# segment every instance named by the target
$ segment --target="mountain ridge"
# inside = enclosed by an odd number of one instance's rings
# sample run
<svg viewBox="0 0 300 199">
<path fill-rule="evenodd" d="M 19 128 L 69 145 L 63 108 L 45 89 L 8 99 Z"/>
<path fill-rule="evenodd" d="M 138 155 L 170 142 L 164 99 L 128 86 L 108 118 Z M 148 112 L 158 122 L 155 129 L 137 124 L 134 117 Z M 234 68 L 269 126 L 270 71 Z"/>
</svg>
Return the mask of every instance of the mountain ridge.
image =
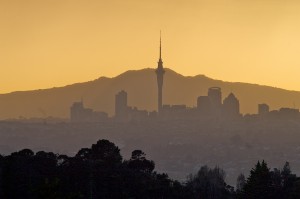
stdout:
<svg viewBox="0 0 300 199">
<path fill-rule="evenodd" d="M 18 90 L 5 93 L 0 93 L 0 96 L 3 95 L 11 94 L 16 93 L 23 92 L 42 91 L 52 89 L 56 89 L 63 88 L 76 85 L 78 84 L 82 84 L 92 82 L 103 79 L 110 79 L 117 78 L 120 76 L 122 76 L 128 73 L 141 71 L 149 69 L 152 70 L 156 70 L 153 68 L 143 68 L 145 69 L 129 70 L 125 71 L 120 74 L 113 77 L 101 76 L 95 79 L 87 81 L 82 82 L 78 82 L 65 85 L 61 86 L 57 86 L 46 88 L 40 88 L 29 90 Z M 239 83 L 244 84 L 255 85 L 264 87 L 268 87 L 272 88 L 279 89 L 292 92 L 300 92 L 300 91 L 295 90 L 291 90 L 278 87 L 260 84 L 254 83 L 243 82 L 237 81 L 238 82 L 232 81 L 228 81 L 216 79 L 209 77 L 203 74 L 199 74 L 192 76 L 193 75 L 188 75 L 186 76 L 176 72 L 176 71 L 173 70 L 168 68 L 165 68 L 165 70 L 171 71 L 183 77 L 188 78 L 206 78 L 211 80 L 220 81 L 226 83 Z"/>
<path fill-rule="evenodd" d="M 69 108 L 73 102 L 83 100 L 86 107 L 92 108 L 98 111 L 103 111 L 107 112 L 112 116 L 114 112 L 114 95 L 121 90 L 127 91 L 128 95 L 128 105 L 151 111 L 156 110 L 157 89 L 155 69 L 151 68 L 146 68 L 139 70 L 129 70 L 114 77 L 107 77 L 103 76 L 91 81 L 76 83 L 64 86 L 26 91 L 16 91 L 4 94 L 0 94 L 0 119 L 24 117 L 43 117 L 50 116 L 67 118 L 69 114 Z M 281 107 L 294 107 L 295 103 L 300 102 L 300 91 L 292 91 L 280 88 L 256 84 L 237 82 L 231 82 L 213 79 L 204 75 L 184 76 L 170 69 L 166 68 L 164 80 L 164 96 L 163 100 L 164 104 L 185 104 L 189 106 L 196 106 L 197 97 L 201 95 L 207 95 L 207 88 L 214 86 L 222 87 L 223 99 L 232 91 L 240 101 L 241 109 L 241 113 L 256 113 L 258 103 L 265 103 L 269 104 L 271 109 L 277 109 Z"/>
</svg>

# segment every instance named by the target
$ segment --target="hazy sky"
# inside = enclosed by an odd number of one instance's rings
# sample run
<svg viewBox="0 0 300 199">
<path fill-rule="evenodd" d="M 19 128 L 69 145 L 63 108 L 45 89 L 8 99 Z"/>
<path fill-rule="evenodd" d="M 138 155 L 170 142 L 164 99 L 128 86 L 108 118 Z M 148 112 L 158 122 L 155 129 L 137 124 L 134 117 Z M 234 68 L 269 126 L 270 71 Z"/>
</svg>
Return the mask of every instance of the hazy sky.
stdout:
<svg viewBox="0 0 300 199">
<path fill-rule="evenodd" d="M 204 74 L 210 77 L 223 80 L 256 83 L 300 91 L 300 0 L 294 0 L 146 0 L 0 0 L 0 93 L 4 93 L 17 90 L 26 90 L 59 86 L 96 79 L 101 76 L 113 77 L 129 69 L 156 68 L 158 59 L 159 31 L 162 30 L 164 66 L 186 75 Z"/>
</svg>

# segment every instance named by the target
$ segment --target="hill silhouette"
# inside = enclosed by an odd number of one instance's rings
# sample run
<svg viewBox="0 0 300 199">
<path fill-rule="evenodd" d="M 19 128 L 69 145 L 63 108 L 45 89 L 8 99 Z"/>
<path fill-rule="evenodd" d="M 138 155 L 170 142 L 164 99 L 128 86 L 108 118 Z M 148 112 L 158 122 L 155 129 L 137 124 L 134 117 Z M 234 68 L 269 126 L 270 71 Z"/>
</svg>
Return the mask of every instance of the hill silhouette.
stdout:
<svg viewBox="0 0 300 199">
<path fill-rule="evenodd" d="M 49 116 L 67 118 L 69 117 L 69 108 L 73 102 L 83 100 L 86 107 L 91 108 L 97 111 L 104 111 L 112 115 L 114 114 L 114 100 L 115 94 L 121 90 L 126 90 L 128 94 L 128 105 L 151 111 L 156 110 L 157 104 L 157 88 L 156 77 L 154 69 L 147 68 L 142 70 L 128 71 L 113 78 L 101 77 L 95 80 L 87 82 L 74 84 L 63 87 L 29 91 L 21 91 L 0 95 L 0 119 L 24 117 L 28 118 L 33 117 L 47 117 Z M 196 105 L 197 97 L 201 95 L 207 95 L 208 87 L 217 86 L 222 88 L 223 99 L 232 91 L 240 101 L 241 113 L 257 113 L 257 104 L 261 103 L 265 103 L 269 104 L 271 109 L 277 109 L 281 107 L 292 107 L 296 105 L 300 102 L 300 92 L 296 91 L 290 91 L 278 88 L 253 84 L 226 82 L 209 78 L 203 75 L 192 76 L 184 76 L 166 68 L 164 79 L 164 91 L 163 104 L 185 104 L 192 107 Z"/>
</svg>

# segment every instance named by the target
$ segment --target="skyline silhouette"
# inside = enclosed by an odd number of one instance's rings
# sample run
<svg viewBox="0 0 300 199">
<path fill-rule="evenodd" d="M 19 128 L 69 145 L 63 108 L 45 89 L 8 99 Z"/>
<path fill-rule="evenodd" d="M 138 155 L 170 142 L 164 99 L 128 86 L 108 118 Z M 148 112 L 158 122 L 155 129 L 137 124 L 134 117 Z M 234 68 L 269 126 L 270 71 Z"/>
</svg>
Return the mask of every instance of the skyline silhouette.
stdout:
<svg viewBox="0 0 300 199">
<path fill-rule="evenodd" d="M 208 93 L 206 96 L 202 94 L 197 96 L 196 103 L 197 106 L 189 106 L 179 101 L 179 103 L 164 103 L 163 98 L 164 94 L 163 90 L 165 70 L 163 65 L 162 56 L 162 42 L 161 33 L 160 31 L 159 46 L 159 58 L 157 63 L 157 67 L 155 71 L 156 75 L 157 91 L 157 101 L 156 105 L 157 109 L 151 110 L 141 110 L 134 105 L 133 107 L 128 105 L 127 94 L 126 90 L 123 89 L 125 85 L 121 85 L 123 88 L 116 94 L 114 110 L 115 114 L 112 118 L 116 119 L 116 121 L 127 121 L 134 120 L 141 121 L 148 118 L 153 119 L 155 118 L 169 120 L 180 119 L 187 120 L 185 119 L 210 118 L 221 118 L 227 115 L 235 119 L 240 118 L 248 114 L 247 112 L 243 114 L 240 113 L 240 103 L 232 91 L 232 87 L 227 87 L 231 90 L 227 97 L 223 99 L 222 94 L 222 88 L 217 84 L 208 86 Z M 77 101 L 73 100 L 70 110 L 70 118 L 71 122 L 99 122 L 108 121 L 110 113 L 105 112 L 105 110 L 95 111 L 91 108 L 85 108 L 83 101 L 83 93 L 81 96 L 81 101 Z M 259 115 L 269 115 L 270 112 L 274 115 L 283 115 L 290 117 L 297 118 L 299 115 L 299 109 L 296 109 L 295 104 L 293 108 L 281 106 L 278 111 L 275 110 L 271 111 L 266 101 L 260 101 L 257 105 L 258 107 L 256 113 Z M 36 108 L 43 117 L 56 117 L 58 116 L 49 114 L 48 113 L 44 106 Z M 176 90 L 175 92 L 179 98 L 182 98 L 182 91 L 192 89 L 186 85 L 180 88 L 184 90 Z M 170 90 L 178 89 L 175 85 L 169 82 L 166 82 Z M 148 91 L 148 89 L 142 89 L 142 92 L 145 91 L 151 96 L 149 99 L 153 99 L 153 88 L 152 91 L 152 95 Z M 140 79 L 134 87 L 146 81 Z M 36 103 L 30 103 L 30 98 L 28 98 L 27 105 Z M 103 94 L 107 96 L 107 90 L 105 89 Z M 127 81 L 131 82 L 133 80 L 129 77 Z M 245 92 L 246 95 L 249 99 L 249 93 Z M 53 107 L 53 109 L 57 109 L 59 107 Z M 23 119 L 23 115 L 18 117 Z M 112 100 L 109 98 L 107 103 Z M 59 103 L 58 99 L 54 100 Z M 57 90 L 61 88 L 53 88 Z M 21 98 L 22 103 L 23 98 Z"/>
<path fill-rule="evenodd" d="M 54 88 L 29 91 L 16 92 L 5 94 L 0 94 L 0 119 L 15 118 L 23 117 L 27 118 L 34 117 L 46 117 L 50 116 L 64 118 L 68 118 L 70 105 L 74 102 L 84 100 L 86 106 L 98 111 L 103 111 L 112 116 L 114 112 L 114 97 L 117 92 L 124 90 L 129 94 L 129 105 L 152 111 L 157 109 L 157 82 L 154 69 L 144 69 L 136 71 L 128 71 L 114 78 L 108 78 L 102 77 L 93 81 Z M 300 92 L 252 84 L 224 82 L 219 80 L 214 80 L 204 76 L 200 75 L 192 77 L 185 77 L 167 68 L 166 69 L 164 88 L 164 99 L 166 104 L 185 104 L 190 107 L 198 105 L 196 100 L 199 95 L 205 95 L 209 87 L 217 86 L 221 88 L 225 97 L 231 92 L 235 93 L 241 104 L 240 109 L 241 113 L 245 114 L 249 113 L 251 114 L 256 113 L 258 104 L 266 103 L 270 106 L 270 110 L 276 110 L 282 107 L 298 108 L 300 100 Z"/>
<path fill-rule="evenodd" d="M 157 109 L 155 110 L 159 113 L 162 112 L 163 108 L 165 105 L 163 101 L 163 94 L 164 76 L 166 71 L 164 68 L 162 58 L 162 44 L 161 33 L 160 31 L 159 46 L 159 58 L 157 64 L 157 68 L 155 69 L 157 86 L 157 103 L 156 105 Z M 112 110 L 106 109 L 101 109 L 101 112 L 97 111 L 93 111 L 93 109 L 85 109 L 82 100 L 85 94 L 86 93 L 82 93 L 81 96 L 81 102 L 74 103 L 73 106 L 74 110 L 76 110 L 76 108 L 81 109 L 84 114 L 82 115 L 90 115 L 90 118 L 95 118 L 93 119 L 87 119 L 89 120 L 93 120 L 97 118 L 106 118 L 110 115 L 112 114 Z M 38 91 L 45 92 L 52 90 L 57 90 L 74 86 L 79 85 L 85 83 L 75 83 L 75 84 L 64 86 L 66 87 L 59 87 L 57 88 L 55 87 L 51 89 L 43 89 L 27 91 L 19 92 L 15 92 L 4 94 L 0 94 L 0 98 L 3 97 L 5 98 L 6 96 L 20 93 L 24 94 L 25 93 L 32 93 Z M 279 104 L 277 101 L 277 105 L 272 109 L 271 107 L 271 110 L 276 110 L 276 108 L 282 110 L 282 108 L 288 109 L 292 109 L 296 110 L 297 106 L 296 100 L 297 101 L 298 101 L 297 97 L 294 97 L 289 99 L 290 101 L 288 106 L 286 102 L 284 103 L 280 102 Z M 44 106 L 46 105 L 41 105 L 38 107 L 33 108 L 37 109 L 40 115 L 44 117 L 46 116 L 51 117 L 62 117 L 61 115 L 59 116 L 56 114 L 48 114 L 49 109 L 48 111 Z M 231 83 L 229 82 L 225 82 L 219 81 L 219 83 L 218 80 L 214 83 L 210 83 L 210 85 L 206 85 L 206 89 L 208 89 L 208 93 L 213 92 L 214 88 L 218 89 L 222 89 L 222 86 L 219 86 L 223 83 Z M 244 114 L 251 114 L 256 113 L 260 111 L 259 108 L 253 109 L 254 104 L 252 103 L 251 105 L 247 103 L 248 109 L 247 107 L 245 111 L 243 107 L 241 109 L 241 113 Z M 268 110 L 269 110 L 269 106 L 267 104 L 273 105 L 271 100 L 270 99 L 266 99 L 266 96 L 262 97 L 263 100 L 257 101 L 255 102 L 259 105 L 265 104 L 268 106 Z M 205 103 L 207 107 L 211 102 L 208 103 L 206 99 L 204 99 L 204 96 L 200 96 L 198 94 L 196 103 L 198 108 L 199 106 L 199 101 L 204 101 L 200 103 Z M 101 77 L 96 80 L 92 81 L 93 82 L 103 79 L 115 79 L 129 73 L 135 71 L 128 71 L 122 74 L 121 74 L 114 78 Z M 228 87 L 226 92 L 229 94 L 227 99 L 223 100 L 228 100 L 228 98 L 234 98 L 237 100 L 232 91 L 233 88 L 226 86 Z M 179 101 L 180 106 L 182 103 L 186 107 L 190 106 L 191 108 L 195 107 L 195 101 L 191 104 L 190 102 L 186 104 L 182 101 L 186 101 L 187 100 Z M 147 109 L 144 111 L 149 112 L 153 111 L 153 105 L 150 105 L 151 109 L 149 111 L 149 104 L 145 106 L 145 105 L 140 108 L 144 109 Z M 247 86 L 257 86 L 261 88 L 265 87 L 268 88 L 267 86 L 251 84 Z M 249 92 L 248 94 L 246 89 L 245 91 L 247 92 L 241 91 L 243 94 L 249 98 Z M 3 119 L 11 118 L 9 119 L 13 119 L 19 116 L 10 116 Z M 181 89 L 189 90 L 191 87 L 187 86 L 184 88 L 183 86 Z M 287 90 L 279 89 L 277 88 L 269 87 L 269 89 L 276 89 L 284 91 L 289 91 Z M 126 86 L 122 85 L 121 84 L 121 89 L 118 89 L 123 91 Z M 169 85 L 169 89 L 173 89 L 176 87 L 172 87 L 172 83 Z M 137 84 L 146 83 L 146 84 L 151 82 L 147 82 L 141 81 Z M 127 81 L 130 82 L 133 80 L 129 77 L 128 77 Z M 22 114 L 23 113 L 19 112 L 20 113 L 19 117 L 22 118 L 24 117 Z M 37 117 L 36 115 L 32 116 L 28 115 L 24 118 L 29 117 Z M 219 99 L 220 97 L 220 103 L 223 99 L 222 97 L 220 93 Z M 115 87 L 114 91 L 109 91 L 112 92 L 118 92 L 118 91 Z M 112 104 L 108 105 L 109 102 L 105 102 L 108 106 L 112 107 Z M 180 76 L 180 74 L 175 73 L 177 72 L 172 71 L 172 72 L 179 76 Z M 199 75 L 195 76 L 194 77 L 195 78 L 202 77 Z M 238 113 L 239 115 L 240 108 L 238 104 Z M 298 93 L 295 91 L 291 91 L 289 92 L 293 92 L 293 94 Z M 184 78 L 193 78 L 193 77 L 187 76 Z M 72 103 L 76 101 L 73 95 L 73 101 Z M 279 99 L 270 98 L 275 101 Z M 135 108 L 135 105 L 133 109 L 138 110 L 136 106 Z M 238 82 L 234 84 L 244 84 Z M 54 105 L 54 109 L 59 108 Z M 63 117 L 65 117 L 66 116 L 66 112 L 65 112 Z M 204 94 L 203 93 L 203 88 L 200 89 L 202 89 L 202 93 L 199 94 Z M 152 89 L 151 94 L 153 94 L 153 88 Z M 266 93 L 264 93 L 260 95 L 266 95 Z M 182 96 L 178 97 L 182 100 Z M 252 106 L 251 110 L 248 106 Z M 2 101 L 5 103 L 6 99 Z M 173 106 L 174 102 L 170 104 Z M 76 115 L 76 113 L 72 114 L 70 115 Z M 206 78 L 204 75 L 202 78 Z M 293 101 L 291 107 L 291 101 Z M 247 85 L 248 84 L 246 84 L 244 83 L 246 87 Z M 105 91 L 103 94 L 106 95 Z M 109 101 L 111 100 L 107 99 L 105 99 Z M 177 101 L 177 105 L 175 104 L 177 107 L 178 103 Z M 27 99 L 30 100 L 30 97 Z M 166 68 L 167 70 L 171 70 Z M 145 89 L 143 90 L 147 90 L 149 89 Z M 69 98 L 69 102 L 70 104 L 70 100 Z M 0 107 L 1 109 L 1 105 L 0 103 Z M 1 120 L 1 116 L 0 114 L 0 118 Z M 182 91 L 179 90 L 181 93 Z M 152 97 L 149 98 L 153 98 L 153 95 Z M 8 107 L 5 108 L 9 108 L 9 105 Z M 209 80 L 209 78 L 206 79 Z M 127 84 L 127 82 L 124 83 Z M 202 86 L 201 83 L 200 86 Z M 240 93 L 237 94 L 240 95 Z M 183 76 L 181 75 L 182 78 Z M 195 92 L 194 95 L 195 97 Z M 280 98 L 282 97 L 281 95 Z M 21 104 L 23 103 L 22 101 Z M 228 106 L 227 109 L 229 108 Z M 75 118 L 74 121 L 76 120 Z"/>
</svg>

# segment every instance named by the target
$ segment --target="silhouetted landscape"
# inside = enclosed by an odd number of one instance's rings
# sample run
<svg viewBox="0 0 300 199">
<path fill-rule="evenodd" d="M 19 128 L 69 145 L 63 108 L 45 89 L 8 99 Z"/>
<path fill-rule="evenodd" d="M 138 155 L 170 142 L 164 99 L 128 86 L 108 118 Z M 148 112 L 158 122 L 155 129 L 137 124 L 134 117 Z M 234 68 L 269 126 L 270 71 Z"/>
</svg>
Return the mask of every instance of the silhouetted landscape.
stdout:
<svg viewBox="0 0 300 199">
<path fill-rule="evenodd" d="M 240 83 L 231 83 L 210 79 L 204 76 L 185 77 L 163 67 L 160 44 L 160 54 L 157 70 L 147 69 L 136 71 L 129 71 L 114 78 L 103 77 L 91 82 L 81 83 L 59 88 L 4 94 L 0 96 L 1 117 L 0 128 L 0 148 L 1 152 L 0 177 L 0 195 L 5 198 L 200 198 L 299 198 L 299 179 L 296 175 L 300 173 L 300 146 L 298 141 L 300 137 L 300 110 L 288 105 L 293 101 L 300 100 L 300 92 L 289 91 L 270 87 Z M 155 163 L 145 158 L 145 152 Z M 289 163 L 295 167 L 292 175 Z M 271 171 L 265 161 L 275 168 Z M 278 169 L 283 162 L 287 162 L 282 169 Z M 155 88 L 155 72 L 157 79 L 157 88 Z M 117 144 L 122 151 L 112 143 L 108 139 Z M 95 140 L 99 140 L 96 145 L 92 145 Z M 249 178 L 244 177 L 250 172 Z M 91 145 L 91 148 L 82 148 Z M 129 160 L 123 160 L 122 156 Z"/>
<path fill-rule="evenodd" d="M 221 198 L 299 198 L 300 150 L 300 114 L 299 109 L 289 106 L 290 101 L 297 101 L 300 93 L 271 87 L 241 83 L 230 83 L 210 79 L 204 76 L 186 77 L 164 68 L 160 57 L 157 70 L 147 69 L 136 71 L 129 71 L 114 78 L 103 78 L 85 83 L 81 83 L 59 88 L 4 94 L 0 96 L 2 120 L 0 122 L 0 150 L 2 155 L 0 165 L 0 193 L 3 198 Z M 154 87 L 156 71 L 158 89 Z M 269 168 L 266 162 L 273 167 Z M 95 146 L 95 140 L 99 140 Z"/>
<path fill-rule="evenodd" d="M 225 0 L 169 1 L 155 0 L 151 1 L 51 0 L 25 0 L 0 1 L 0 199 L 300 199 L 300 106 L 299 67 L 300 1 L 229 1 Z"/>
<path fill-rule="evenodd" d="M 195 173 L 201 166 L 218 167 L 222 168 L 226 173 L 224 180 L 233 187 L 236 183 L 236 179 L 240 173 L 247 174 L 256 162 L 263 159 L 274 167 L 279 168 L 283 162 L 287 161 L 291 163 L 294 172 L 299 175 L 300 171 L 299 147 L 300 114 L 298 109 L 290 108 L 281 108 L 272 111 L 269 105 L 277 101 L 276 96 L 283 101 L 278 100 L 284 105 L 284 100 L 289 101 L 296 98 L 300 93 L 262 86 L 237 83 L 228 83 L 209 79 L 203 76 L 191 77 L 184 77 L 170 70 L 166 70 L 163 94 L 167 93 L 160 112 L 152 111 L 155 107 L 155 73 L 152 68 L 139 71 L 129 71 L 115 78 L 101 78 L 92 82 L 77 84 L 65 87 L 38 91 L 18 92 L 0 96 L 2 100 L 6 98 L 11 101 L 4 101 L 2 106 L 9 107 L 7 103 L 14 107 L 25 106 L 14 110 L 24 112 L 35 110 L 29 117 L 17 117 L 12 115 L 0 123 L 0 149 L 2 154 L 8 154 L 26 148 L 30 148 L 34 151 L 44 150 L 73 156 L 79 148 L 90 145 L 99 139 L 108 139 L 117 144 L 122 150 L 122 156 L 129 159 L 131 152 L 135 149 L 140 149 L 146 152 L 148 157 L 156 161 L 156 171 L 166 173 L 173 179 L 184 182 L 189 173 Z M 253 114 L 241 114 L 244 98 L 248 98 L 249 107 L 256 107 Z M 191 108 L 183 103 L 193 96 Z M 139 108 L 148 106 L 154 108 L 144 110 Z M 206 92 L 197 90 L 198 85 L 200 90 L 207 88 Z M 64 109 L 69 116 L 64 117 Z M 183 89 L 188 85 L 192 89 Z M 173 104 L 168 105 L 169 101 L 180 105 Z M 113 106 L 112 111 L 105 112 Z M 176 79 L 182 80 L 176 84 Z M 150 87 L 148 81 L 154 84 Z M 144 84 L 138 84 L 139 80 Z"/>
<path fill-rule="evenodd" d="M 69 108 L 73 102 L 83 100 L 86 106 L 95 110 L 107 112 L 111 117 L 114 112 L 114 98 L 117 92 L 124 90 L 129 94 L 128 97 L 129 105 L 150 111 L 156 110 L 157 87 L 156 83 L 155 70 L 150 68 L 136 71 L 128 71 L 114 78 L 101 77 L 96 80 L 84 83 L 79 83 L 63 87 L 30 91 L 24 91 L 5 94 L 0 94 L 0 119 L 16 118 L 23 117 L 27 118 L 36 117 L 40 118 L 50 116 L 68 119 L 69 115 Z M 163 104 L 183 104 L 192 107 L 197 105 L 197 97 L 206 94 L 209 87 L 216 86 L 222 88 L 223 96 L 227 96 L 232 91 L 241 102 L 240 105 L 241 113 L 245 114 L 250 113 L 257 113 L 257 104 L 265 103 L 269 105 L 272 110 L 278 109 L 282 107 L 298 107 L 300 99 L 300 92 L 287 90 L 265 86 L 243 83 L 224 82 L 220 80 L 215 80 L 202 75 L 191 77 L 185 77 L 169 69 L 165 69 L 164 82 L 164 91 Z"/>
</svg>

